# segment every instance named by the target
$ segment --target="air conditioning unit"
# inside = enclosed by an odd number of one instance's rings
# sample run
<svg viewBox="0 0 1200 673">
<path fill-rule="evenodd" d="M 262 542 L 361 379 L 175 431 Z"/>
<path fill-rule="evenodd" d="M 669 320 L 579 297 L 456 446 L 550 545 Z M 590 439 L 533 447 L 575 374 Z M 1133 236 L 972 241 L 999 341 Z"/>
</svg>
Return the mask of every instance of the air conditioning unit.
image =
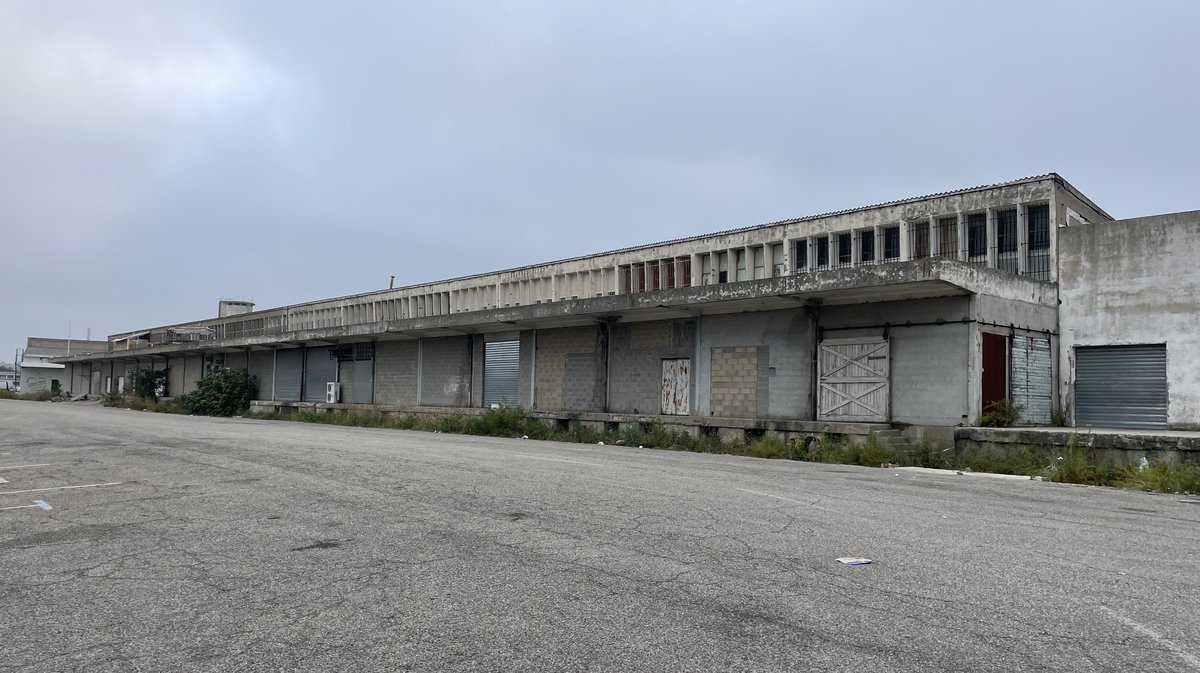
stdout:
<svg viewBox="0 0 1200 673">
<path fill-rule="evenodd" d="M 326 389 L 326 397 L 325 399 L 326 403 L 336 403 L 340 402 L 340 383 L 336 382 L 328 382 Z"/>
</svg>

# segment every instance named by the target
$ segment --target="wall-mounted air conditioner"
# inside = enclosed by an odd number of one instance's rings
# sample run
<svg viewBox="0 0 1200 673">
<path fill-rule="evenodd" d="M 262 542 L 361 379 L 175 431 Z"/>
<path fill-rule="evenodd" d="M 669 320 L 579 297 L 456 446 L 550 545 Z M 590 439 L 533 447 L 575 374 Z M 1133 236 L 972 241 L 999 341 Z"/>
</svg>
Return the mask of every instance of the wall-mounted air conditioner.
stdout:
<svg viewBox="0 0 1200 673">
<path fill-rule="evenodd" d="M 340 384 L 337 382 L 327 382 L 325 403 L 336 403 L 340 402 Z"/>
</svg>

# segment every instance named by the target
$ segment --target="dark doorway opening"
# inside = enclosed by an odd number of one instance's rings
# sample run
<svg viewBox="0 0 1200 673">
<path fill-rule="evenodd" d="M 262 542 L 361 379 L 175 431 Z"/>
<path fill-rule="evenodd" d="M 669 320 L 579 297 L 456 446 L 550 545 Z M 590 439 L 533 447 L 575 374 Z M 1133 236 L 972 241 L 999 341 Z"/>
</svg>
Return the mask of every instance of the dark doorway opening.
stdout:
<svg viewBox="0 0 1200 673">
<path fill-rule="evenodd" d="M 992 404 L 1006 400 L 1008 396 L 1008 340 L 1006 336 L 987 333 L 983 333 L 982 352 L 982 408 L 985 412 Z"/>
</svg>

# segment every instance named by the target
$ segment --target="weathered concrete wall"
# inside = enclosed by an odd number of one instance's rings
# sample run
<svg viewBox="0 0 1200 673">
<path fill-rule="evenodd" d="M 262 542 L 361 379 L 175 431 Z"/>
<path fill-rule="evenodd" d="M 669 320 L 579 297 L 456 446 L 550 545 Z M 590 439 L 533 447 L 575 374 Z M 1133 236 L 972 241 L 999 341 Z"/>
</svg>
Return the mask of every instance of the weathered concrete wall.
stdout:
<svg viewBox="0 0 1200 673">
<path fill-rule="evenodd" d="M 1030 447 L 1049 450 L 1052 461 L 1055 454 L 1060 455 L 1072 450 L 1083 450 L 1091 461 L 1110 460 L 1119 465 L 1129 466 L 1139 464 L 1142 458 L 1172 465 L 1185 464 L 1200 464 L 1200 437 L 1193 433 L 1154 431 L 1077 430 L 1064 428 L 1044 428 L 1030 429 L 969 427 L 956 429 L 954 433 L 955 454 L 960 457 L 975 455 L 1003 455 L 1025 450 Z"/>
<path fill-rule="evenodd" d="M 224 366 L 229 369 L 236 370 L 248 370 L 248 353 L 245 351 L 236 351 L 224 354 Z"/>
<path fill-rule="evenodd" d="M 386 404 L 404 406 L 415 406 L 417 402 L 417 376 L 418 341 L 377 341 L 375 348 L 376 368 L 374 386 L 374 398 L 377 404 Z"/>
<path fill-rule="evenodd" d="M 1200 258 L 1200 210 L 1166 215 L 1068 227 L 1060 230 L 1060 326 L 1062 335 L 1059 355 L 1060 395 L 1073 410 L 1074 346 L 1167 344 L 1168 424 L 1172 429 L 1200 429 L 1200 309 L 1200 274 L 1196 273 L 1196 260 Z"/>
<path fill-rule="evenodd" d="M 812 392 L 811 364 L 812 356 L 812 323 L 801 308 L 724 316 L 705 316 L 700 319 L 697 354 L 693 369 L 696 382 L 695 413 L 702 415 L 745 417 L 739 414 L 752 411 L 750 417 L 812 420 Z"/>
<path fill-rule="evenodd" d="M 957 425 L 972 414 L 970 399 L 979 395 L 971 387 L 971 379 L 970 300 L 966 297 L 946 297 L 933 299 L 875 304 L 821 307 L 821 322 L 826 338 L 884 335 L 884 322 L 890 343 L 891 371 L 891 413 L 893 422 L 947 426 Z"/>
<path fill-rule="evenodd" d="M 187 394 L 195 390 L 199 381 L 203 374 L 203 357 L 200 355 L 191 355 L 183 357 L 183 380 L 182 389 L 179 394 Z"/>
<path fill-rule="evenodd" d="M 657 414 L 661 409 L 662 383 L 662 358 L 693 358 L 692 367 L 695 368 L 696 321 L 688 320 L 657 321 L 612 325 L 610 335 L 611 360 L 609 364 L 609 410 L 616 412 Z M 692 375 L 690 399 L 696 400 L 696 378 Z"/>
<path fill-rule="evenodd" d="M 517 405 L 526 408 L 533 408 L 535 404 L 534 398 L 537 394 L 534 378 L 537 367 L 535 363 L 537 345 L 540 334 L 535 334 L 535 330 L 522 330 L 517 337 L 519 343 L 518 384 Z"/>
<path fill-rule="evenodd" d="M 987 295 L 978 295 L 975 299 L 975 319 L 981 323 L 1045 334 L 1056 334 L 1058 330 L 1058 316 L 1056 307 L 1045 304 L 1000 298 Z"/>
<path fill-rule="evenodd" d="M 560 329 L 538 330 L 536 338 L 537 347 L 536 372 L 536 410 L 602 411 L 604 403 L 604 375 L 600 328 L 595 325 Z"/>
<path fill-rule="evenodd" d="M 258 385 L 257 399 L 270 399 L 273 391 L 274 361 L 274 351 L 253 351 L 248 354 L 248 371 L 251 376 L 256 377 Z"/>
<path fill-rule="evenodd" d="M 469 354 L 468 336 L 455 336 L 422 339 L 421 350 L 421 391 L 419 404 L 425 406 L 468 406 L 470 402 L 470 394 L 471 364 Z"/>
<path fill-rule="evenodd" d="M 183 357 L 169 357 L 166 362 L 165 368 L 167 373 L 167 389 L 166 394 L 170 397 L 177 397 L 183 394 Z"/>
</svg>

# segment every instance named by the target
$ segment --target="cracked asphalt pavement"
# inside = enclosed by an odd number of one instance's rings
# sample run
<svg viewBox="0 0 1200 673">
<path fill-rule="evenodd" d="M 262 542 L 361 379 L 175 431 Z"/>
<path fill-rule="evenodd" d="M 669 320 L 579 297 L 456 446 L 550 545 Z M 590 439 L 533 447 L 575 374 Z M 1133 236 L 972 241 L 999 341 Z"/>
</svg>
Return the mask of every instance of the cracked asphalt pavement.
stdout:
<svg viewBox="0 0 1200 673">
<path fill-rule="evenodd" d="M 0 671 L 1176 671 L 1200 668 L 1200 498 L 1076 486 L 626 448 L 232 419 L 171 416 L 82 405 L 0 401 L 0 526 Z M 852 567 L 835 562 L 846 555 L 872 558 L 874 564 Z"/>
</svg>

